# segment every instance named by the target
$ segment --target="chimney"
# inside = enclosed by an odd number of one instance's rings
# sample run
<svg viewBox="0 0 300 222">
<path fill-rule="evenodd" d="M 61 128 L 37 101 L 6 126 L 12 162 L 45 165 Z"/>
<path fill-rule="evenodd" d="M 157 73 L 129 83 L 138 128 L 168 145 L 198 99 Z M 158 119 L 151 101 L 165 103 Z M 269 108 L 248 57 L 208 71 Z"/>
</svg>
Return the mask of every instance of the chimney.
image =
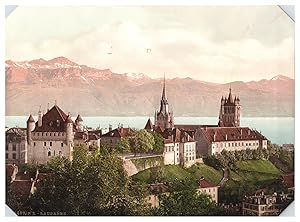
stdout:
<svg viewBox="0 0 300 222">
<path fill-rule="evenodd" d="M 216 131 L 214 134 L 213 140 L 216 141 Z"/>
<path fill-rule="evenodd" d="M 207 126 L 205 126 L 205 131 L 207 131 Z"/>
<path fill-rule="evenodd" d="M 225 136 L 225 140 L 227 141 L 227 133 Z"/>
<path fill-rule="evenodd" d="M 113 125 L 109 124 L 109 132 L 112 131 L 112 126 Z"/>
<path fill-rule="evenodd" d="M 250 136 L 250 129 L 248 129 L 248 136 Z"/>
</svg>

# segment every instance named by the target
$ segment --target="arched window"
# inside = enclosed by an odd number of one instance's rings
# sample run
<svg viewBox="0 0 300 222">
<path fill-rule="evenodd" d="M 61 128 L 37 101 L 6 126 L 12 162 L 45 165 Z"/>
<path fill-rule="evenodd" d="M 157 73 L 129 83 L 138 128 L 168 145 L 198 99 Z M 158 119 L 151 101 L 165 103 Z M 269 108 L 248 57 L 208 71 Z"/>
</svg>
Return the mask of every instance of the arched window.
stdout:
<svg viewBox="0 0 300 222">
<path fill-rule="evenodd" d="M 48 156 L 51 156 L 51 151 L 48 151 Z"/>
</svg>

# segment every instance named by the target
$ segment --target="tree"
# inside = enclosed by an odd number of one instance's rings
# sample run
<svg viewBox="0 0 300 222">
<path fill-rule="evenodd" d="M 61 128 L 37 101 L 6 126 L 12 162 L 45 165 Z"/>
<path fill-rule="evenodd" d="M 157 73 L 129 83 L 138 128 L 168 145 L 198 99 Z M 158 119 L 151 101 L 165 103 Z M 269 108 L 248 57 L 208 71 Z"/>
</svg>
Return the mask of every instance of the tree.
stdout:
<svg viewBox="0 0 300 222">
<path fill-rule="evenodd" d="M 130 145 L 128 139 L 129 138 L 123 138 L 125 137 L 121 138 L 116 147 L 117 152 L 121 154 L 130 152 Z"/>
<path fill-rule="evenodd" d="M 136 130 L 133 135 L 129 137 L 129 142 L 131 149 L 132 152 L 136 155 L 137 152 L 142 152 L 140 153 L 152 151 L 153 150 L 153 146 L 155 142 L 152 134 L 148 132 L 144 129 L 140 130 Z"/>
<path fill-rule="evenodd" d="M 150 175 L 149 182 L 152 183 L 158 183 L 163 182 L 165 178 L 164 170 L 161 166 L 158 166 L 150 168 Z"/>
<path fill-rule="evenodd" d="M 170 190 L 170 192 L 161 194 L 159 196 L 159 208 L 154 211 L 154 215 L 171 216 L 188 216 L 209 215 L 215 215 L 220 213 L 215 203 L 213 203 L 210 197 L 206 194 L 200 192 L 195 189 L 189 180 L 185 182 L 174 182 Z"/>
<path fill-rule="evenodd" d="M 52 170 L 52 174 L 45 180 L 41 182 L 37 191 L 31 198 L 30 206 L 34 211 L 43 212 L 47 211 L 56 212 L 66 212 L 67 215 L 145 215 L 149 211 L 145 200 L 146 194 L 140 185 L 134 185 L 130 178 L 126 175 L 122 161 L 116 154 L 112 153 L 96 151 L 88 154 L 86 147 L 81 146 L 74 148 L 73 158 L 72 162 L 67 159 L 51 159 L 49 165 Z"/>
<path fill-rule="evenodd" d="M 164 144 L 163 137 L 159 134 L 155 132 L 152 133 L 154 139 L 153 152 L 158 153 L 162 153 L 164 150 Z"/>
</svg>

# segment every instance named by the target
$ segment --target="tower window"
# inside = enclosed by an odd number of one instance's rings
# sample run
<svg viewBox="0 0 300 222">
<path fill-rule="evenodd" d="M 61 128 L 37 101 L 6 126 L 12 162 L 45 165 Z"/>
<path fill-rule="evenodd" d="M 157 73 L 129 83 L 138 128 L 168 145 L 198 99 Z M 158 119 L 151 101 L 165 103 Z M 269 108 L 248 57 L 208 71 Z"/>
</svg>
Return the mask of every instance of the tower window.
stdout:
<svg viewBox="0 0 300 222">
<path fill-rule="evenodd" d="M 16 151 L 16 144 L 13 144 L 13 151 Z"/>
<path fill-rule="evenodd" d="M 50 136 L 52 136 L 52 133 L 50 133 Z"/>
<path fill-rule="evenodd" d="M 37 136 L 39 136 L 39 133 L 37 133 Z"/>
<path fill-rule="evenodd" d="M 51 156 L 51 151 L 48 151 L 48 156 Z"/>
<path fill-rule="evenodd" d="M 62 154 L 62 151 L 59 151 L 59 156 L 63 155 Z"/>
<path fill-rule="evenodd" d="M 8 144 L 6 144 L 6 150 L 8 150 Z"/>
<path fill-rule="evenodd" d="M 46 142 L 44 142 L 44 146 L 46 146 Z"/>
<path fill-rule="evenodd" d="M 36 143 L 34 141 L 33 146 L 36 146 Z"/>
<path fill-rule="evenodd" d="M 52 142 L 50 142 L 50 146 L 52 146 Z"/>
<path fill-rule="evenodd" d="M 61 147 L 63 147 L 63 143 L 61 143 Z"/>
<path fill-rule="evenodd" d="M 48 135 L 46 132 L 46 137 Z"/>
<path fill-rule="evenodd" d="M 43 133 L 40 135 L 43 136 Z"/>
<path fill-rule="evenodd" d="M 12 157 L 13 155 L 13 159 L 16 159 L 16 153 L 13 153 Z"/>
</svg>

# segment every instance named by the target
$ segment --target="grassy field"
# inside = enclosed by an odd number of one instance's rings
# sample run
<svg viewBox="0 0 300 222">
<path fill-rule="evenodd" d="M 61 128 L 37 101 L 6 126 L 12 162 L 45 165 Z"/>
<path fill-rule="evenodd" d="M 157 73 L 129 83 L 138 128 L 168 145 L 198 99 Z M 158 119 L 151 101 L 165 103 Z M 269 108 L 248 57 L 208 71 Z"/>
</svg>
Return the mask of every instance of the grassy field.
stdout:
<svg viewBox="0 0 300 222">
<path fill-rule="evenodd" d="M 217 185 L 222 178 L 222 175 L 223 177 L 222 171 L 218 171 L 211 167 L 204 164 L 196 164 L 189 168 L 183 168 L 177 165 L 171 165 L 163 166 L 163 169 L 166 181 L 171 182 L 177 179 L 177 180 L 181 180 L 190 179 L 195 180 L 196 183 L 200 178 L 202 176 L 212 183 Z M 142 171 L 132 176 L 132 179 L 136 181 L 140 181 L 146 183 L 150 183 L 154 181 L 150 181 L 150 169 L 149 169 Z"/>
<path fill-rule="evenodd" d="M 270 161 L 266 160 L 249 160 L 247 161 L 241 161 L 237 162 L 236 167 L 235 169 L 231 170 L 230 171 L 230 180 L 225 184 L 228 186 L 238 186 L 239 183 L 247 183 L 258 184 L 263 183 L 267 181 L 271 181 L 278 178 L 282 175 L 282 172 L 271 163 Z"/>
</svg>

